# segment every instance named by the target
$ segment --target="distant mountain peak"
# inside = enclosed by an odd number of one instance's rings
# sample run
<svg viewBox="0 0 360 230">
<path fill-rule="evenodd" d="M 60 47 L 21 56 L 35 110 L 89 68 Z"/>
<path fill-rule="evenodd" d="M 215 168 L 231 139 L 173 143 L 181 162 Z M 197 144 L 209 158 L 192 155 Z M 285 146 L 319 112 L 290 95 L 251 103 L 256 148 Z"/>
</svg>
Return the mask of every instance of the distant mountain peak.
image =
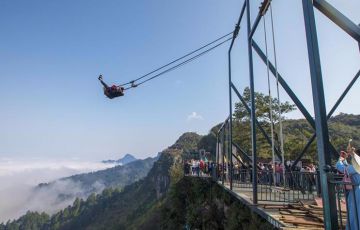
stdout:
<svg viewBox="0 0 360 230">
<path fill-rule="evenodd" d="M 128 154 L 127 154 L 122 158 L 117 161 L 117 162 L 122 164 L 123 165 L 124 165 L 137 160 L 138 159 L 133 156 L 134 155 Z"/>
<path fill-rule="evenodd" d="M 102 163 L 113 163 L 118 164 L 125 165 L 131 162 L 138 160 L 138 159 L 133 156 L 134 155 L 129 154 L 125 154 L 125 156 L 117 160 L 103 160 Z"/>
</svg>

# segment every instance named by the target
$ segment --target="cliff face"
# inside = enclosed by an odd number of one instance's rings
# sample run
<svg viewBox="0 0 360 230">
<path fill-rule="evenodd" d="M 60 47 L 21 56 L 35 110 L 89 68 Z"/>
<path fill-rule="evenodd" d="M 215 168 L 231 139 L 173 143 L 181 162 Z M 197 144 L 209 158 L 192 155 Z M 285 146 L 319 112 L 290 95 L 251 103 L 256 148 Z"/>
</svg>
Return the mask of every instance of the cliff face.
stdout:
<svg viewBox="0 0 360 230">
<path fill-rule="evenodd" d="M 262 229 L 274 229 L 269 223 L 256 214 L 251 212 L 250 209 L 229 194 L 214 182 L 209 179 L 196 178 L 192 177 L 184 177 L 171 188 L 161 208 L 161 229 L 182 229 L 186 228 L 191 229 L 245 229 L 249 230 Z"/>
<path fill-rule="evenodd" d="M 24 217 L 10 223 L 6 227 L 0 224 L 0 229 L 22 229 L 26 225 L 37 226 L 36 229 L 138 229 L 235 229 L 272 229 L 269 225 L 229 195 L 220 187 L 212 181 L 197 178 L 183 177 L 182 157 L 187 153 L 180 147 L 193 148 L 198 137 L 192 134 L 183 136 L 187 138 L 179 139 L 177 148 L 169 148 L 163 151 L 158 159 L 153 165 L 147 176 L 139 181 L 127 186 L 122 190 L 106 189 L 99 195 L 92 194 L 86 201 L 77 199 L 73 205 L 50 217 L 43 214 L 29 213 Z"/>
<path fill-rule="evenodd" d="M 173 163 L 173 156 L 174 152 L 171 150 L 165 150 L 154 164 L 152 168 L 144 179 L 125 187 L 123 191 L 114 194 L 108 197 L 99 196 L 97 204 L 65 224 L 59 229 L 140 229 L 137 227 L 146 221 L 151 210 L 155 210 L 169 189 L 170 181 L 169 169 Z M 157 226 L 156 222 L 146 227 L 151 227 Z M 87 216 L 92 218 L 81 218 Z M 151 222 L 153 221 L 155 217 L 151 218 Z"/>
</svg>

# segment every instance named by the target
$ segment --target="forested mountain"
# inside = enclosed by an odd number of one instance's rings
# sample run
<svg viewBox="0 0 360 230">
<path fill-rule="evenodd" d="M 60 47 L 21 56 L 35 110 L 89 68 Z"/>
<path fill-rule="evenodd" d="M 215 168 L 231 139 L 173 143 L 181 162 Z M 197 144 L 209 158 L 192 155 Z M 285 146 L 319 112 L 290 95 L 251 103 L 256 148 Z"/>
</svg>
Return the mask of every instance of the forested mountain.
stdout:
<svg viewBox="0 0 360 230">
<path fill-rule="evenodd" d="M 157 158 L 149 158 L 142 160 L 137 160 L 124 165 L 120 165 L 110 168 L 94 172 L 75 175 L 57 180 L 52 182 L 39 184 L 34 190 L 31 197 L 36 197 L 37 202 L 41 202 L 41 196 L 47 197 L 45 205 L 49 205 L 58 208 L 48 209 L 44 209 L 49 211 L 54 210 L 58 210 L 73 202 L 77 198 L 87 198 L 92 193 L 98 193 L 107 188 L 121 188 L 134 182 L 139 180 L 147 175 L 149 171 L 152 167 L 154 162 Z"/>
<path fill-rule="evenodd" d="M 169 229 L 200 228 L 211 226 L 217 229 L 223 229 L 230 225 L 232 229 L 244 228 L 244 223 L 248 222 L 253 229 L 266 224 L 253 215 L 247 216 L 247 220 L 240 221 L 236 216 L 229 216 L 226 211 L 233 208 L 234 212 L 245 216 L 248 211 L 239 204 L 223 197 L 222 192 L 212 188 L 216 185 L 199 182 L 194 183 L 188 178 L 183 178 L 183 160 L 193 156 L 192 153 L 203 147 L 214 155 L 216 147 L 216 133 L 221 125 L 217 125 L 211 129 L 208 135 L 202 136 L 192 133 L 185 133 L 177 140 L 175 144 L 162 151 L 157 161 L 153 165 L 147 176 L 134 183 L 126 186 L 121 190 L 114 188 L 120 183 L 130 183 L 129 178 L 136 179 L 140 170 L 151 166 L 153 160 L 149 159 L 142 162 L 136 161 L 124 166 L 118 166 L 111 169 L 85 175 L 70 176 L 71 180 L 78 181 L 89 185 L 98 179 L 103 178 L 105 184 L 110 187 L 97 195 L 93 193 L 86 200 L 76 199 L 73 205 L 51 216 L 43 213 L 29 212 L 19 219 L 0 226 L 0 230 L 7 229 L 133 229 Z M 345 149 L 349 139 L 352 138 L 354 147 L 360 147 L 360 115 L 351 115 L 342 113 L 329 119 L 329 129 L 331 141 L 337 150 Z M 294 159 L 314 132 L 305 119 L 290 120 L 284 119 L 283 123 L 285 142 L 285 159 Z M 250 153 L 250 132 L 249 119 L 241 116 L 247 116 L 239 106 L 234 114 L 233 130 L 234 140 L 241 146 Z M 269 158 L 271 151 L 270 145 L 266 142 L 261 133 L 257 132 L 258 150 L 260 157 Z M 309 148 L 306 158 L 317 161 L 315 141 Z M 261 124 L 268 133 L 270 128 L 266 116 L 262 114 Z M 293 108 L 291 104 L 285 103 L 283 107 Z M 136 173 L 128 173 L 135 169 Z M 122 173 L 129 174 L 123 177 Z M 276 130 L 278 124 L 274 123 Z M 266 114 L 266 108 L 262 110 Z M 213 195 L 209 196 L 209 190 Z M 220 202 L 225 199 L 224 203 Z M 257 95 L 261 97 L 265 95 Z"/>
<path fill-rule="evenodd" d="M 259 123 L 271 139 L 271 124 L 273 122 L 275 146 L 280 150 L 280 128 L 279 122 L 281 117 L 283 125 L 284 149 L 285 160 L 295 160 L 302 151 L 309 139 L 311 139 L 315 131 L 305 119 L 286 119 L 287 113 L 297 109 L 294 105 L 287 101 L 280 103 L 281 113 L 279 113 L 278 100 L 275 98 L 271 98 L 272 106 L 271 111 L 269 107 L 270 103 L 270 97 L 260 92 L 255 92 L 256 115 Z M 330 141 L 337 151 L 346 150 L 349 139 L 353 140 L 353 145 L 360 148 L 360 115 L 356 115 L 341 113 L 330 118 L 328 122 L 329 129 Z M 250 115 L 245 106 L 240 102 L 235 104 L 235 110 L 233 116 L 233 141 L 237 144 L 250 155 L 251 153 L 251 136 Z M 259 157 L 266 159 L 272 157 L 271 146 L 257 126 L 256 130 L 257 146 L 257 153 Z M 305 153 L 304 158 L 317 163 L 316 138 Z M 213 130 L 208 136 L 207 141 L 211 141 L 212 144 L 209 150 L 213 152 L 215 150 L 216 138 L 215 134 L 220 126 L 218 125 L 211 130 Z M 245 88 L 242 95 L 249 108 L 251 106 L 250 93 L 249 88 Z M 273 120 L 270 119 L 272 113 Z"/>
<path fill-rule="evenodd" d="M 353 139 L 352 144 L 355 147 L 360 148 L 360 127 L 358 122 L 360 122 L 360 115 L 354 115 L 342 113 L 329 119 L 328 125 L 329 129 L 330 141 L 337 151 L 346 150 L 349 139 Z M 287 119 L 283 121 L 284 150 L 285 160 L 294 160 L 303 150 L 309 139 L 313 136 L 315 132 L 314 130 L 305 119 Z M 243 123 L 235 122 L 233 131 L 235 142 L 241 146 L 250 154 L 251 154 L 250 126 Z M 266 140 L 259 130 L 257 128 L 257 140 L 258 144 L 257 147 L 258 155 L 262 158 L 271 158 L 271 145 Z M 306 152 L 304 158 L 316 163 L 317 161 L 316 137 L 315 139 Z M 271 138 L 270 126 L 263 122 L 263 127 Z M 278 125 L 275 125 L 275 139 L 278 138 Z M 278 140 L 274 143 L 280 149 Z"/>
<path fill-rule="evenodd" d="M 360 115 L 356 115 L 340 113 L 340 114 L 330 118 L 328 122 L 330 141 L 338 152 L 346 149 L 349 139 L 352 139 L 352 145 L 356 148 L 360 148 Z M 305 119 L 283 119 L 284 150 L 285 160 L 294 160 L 303 150 L 309 139 L 313 136 L 315 132 L 314 130 Z M 250 155 L 251 153 L 251 131 L 249 122 L 244 120 L 238 120 L 235 116 L 233 123 L 233 134 L 234 142 L 240 146 Z M 212 128 L 208 135 L 205 135 L 200 141 L 198 145 L 199 148 L 203 148 L 212 153 L 213 159 L 215 159 L 216 147 L 216 134 L 221 125 L 217 125 Z M 262 133 L 257 128 L 257 149 L 259 158 L 268 159 L 272 157 L 271 146 L 266 140 Z M 316 137 L 315 139 L 306 152 L 303 158 L 316 163 L 317 161 Z M 262 126 L 271 139 L 270 125 L 265 122 L 261 122 Z M 275 139 L 278 138 L 279 128 L 278 124 L 275 124 Z M 274 143 L 279 149 L 279 140 Z"/>
<path fill-rule="evenodd" d="M 145 177 L 158 157 L 153 158 L 149 158 L 132 162 L 125 165 L 121 165 L 95 172 L 80 174 L 64 178 L 48 183 L 40 184 L 28 192 L 27 199 L 17 208 L 22 212 L 27 210 L 34 211 L 47 212 L 37 218 L 39 221 L 48 215 L 53 214 L 72 204 L 78 198 L 79 198 L 75 203 L 79 202 L 82 199 L 87 199 L 92 193 L 97 194 L 101 193 L 104 189 L 108 188 L 121 189 L 125 186 L 135 182 Z M 30 213 L 19 220 L 19 221 L 23 222 L 36 217 L 36 213 Z M 37 228 L 29 228 L 32 229 L 39 229 Z"/>
<path fill-rule="evenodd" d="M 267 221 L 252 213 L 245 206 L 228 194 L 213 182 L 194 178 L 183 178 L 182 158 L 187 155 L 189 150 L 196 150 L 200 139 L 205 138 L 193 133 L 186 133 L 177 140 L 176 148 L 172 146 L 162 152 L 158 160 L 144 179 L 127 186 L 121 191 L 117 189 L 106 189 L 99 195 L 93 194 L 86 200 L 77 199 L 72 205 L 52 216 L 36 213 L 29 213 L 17 220 L 0 226 L 0 230 L 9 229 L 120 229 L 169 229 L 174 230 L 187 228 L 188 229 L 267 229 L 271 228 Z M 183 147 L 187 148 L 185 152 Z"/>
<path fill-rule="evenodd" d="M 314 130 L 305 119 L 297 119 L 291 120 L 286 118 L 287 113 L 297 109 L 294 105 L 286 101 L 281 103 L 281 113 L 279 113 L 277 98 L 272 98 L 272 109 L 269 108 L 270 102 L 270 97 L 259 92 L 255 92 L 256 106 L 256 114 L 258 121 L 271 139 L 271 123 L 274 123 L 274 132 L 275 146 L 280 149 L 280 133 L 279 122 L 282 117 L 283 125 L 284 147 L 285 160 L 295 160 L 302 151 L 308 140 L 312 137 L 315 132 Z M 330 140 L 337 151 L 345 150 L 349 139 L 353 139 L 353 145 L 360 147 L 360 130 L 359 132 L 360 115 L 356 115 L 342 113 L 332 117 L 328 120 Z M 236 103 L 233 118 L 233 133 L 234 141 L 240 146 L 249 154 L 251 153 L 251 140 L 250 115 L 245 106 L 241 103 Z M 272 158 L 271 146 L 257 127 L 257 152 L 259 157 L 264 158 Z M 317 163 L 316 139 L 305 153 L 304 158 Z M 250 93 L 249 88 L 245 88 L 242 95 L 248 106 L 251 106 Z M 270 120 L 270 110 L 274 119 Z"/>
<path fill-rule="evenodd" d="M 43 230 L 52 229 L 175 229 L 194 228 L 199 229 L 209 227 L 220 229 L 228 228 L 235 229 L 243 229 L 247 226 L 253 229 L 261 228 L 266 229 L 266 223 L 254 214 L 247 215 L 251 212 L 237 202 L 227 197 L 212 183 L 195 182 L 188 178 L 183 178 L 183 160 L 191 156 L 191 152 L 203 147 L 214 154 L 216 143 L 216 135 L 219 125 L 213 127 L 208 135 L 202 136 L 192 133 L 186 133 L 179 138 L 174 145 L 161 152 L 159 158 L 153 165 L 147 176 L 136 182 L 126 186 L 122 190 L 111 188 L 105 189 L 100 195 L 93 194 L 85 200 L 76 199 L 73 205 L 51 216 L 43 213 L 29 212 L 19 219 L 0 226 L 0 230 L 9 229 L 39 229 Z M 330 133 L 332 142 L 337 149 L 345 148 L 349 138 L 353 139 L 354 146 L 359 146 L 359 131 L 360 115 L 339 114 L 330 119 L 329 124 Z M 298 120 L 284 120 L 284 129 L 286 153 L 286 157 L 290 158 L 295 156 L 314 131 L 303 118 Z M 246 147 L 246 139 L 240 140 L 241 135 L 249 131 L 238 122 L 247 122 L 234 118 L 234 136 L 236 141 Z M 259 152 L 262 157 L 269 157 L 269 144 L 259 137 Z M 116 178 L 121 176 L 109 170 L 109 174 L 102 172 L 94 173 L 94 178 L 103 173 L 102 177 L 109 179 L 107 183 L 111 185 Z M 315 160 L 316 149 L 314 144 L 309 150 L 309 155 Z M 242 219 L 230 213 L 235 213 L 247 218 Z M 80 176 L 75 176 L 73 180 L 82 180 Z M 88 179 L 86 183 L 91 183 L 92 179 Z M 266 129 L 266 123 L 262 123 Z M 136 164 L 134 162 L 127 165 Z"/>
<path fill-rule="evenodd" d="M 119 165 L 108 169 L 82 174 L 75 175 L 68 177 L 60 179 L 63 180 L 70 180 L 81 183 L 85 187 L 91 188 L 91 187 L 95 182 L 99 182 L 103 184 L 106 188 L 111 187 L 122 187 L 129 184 L 134 182 L 146 176 L 149 171 L 152 167 L 154 162 L 155 162 L 156 158 L 150 158 L 150 157 L 143 160 L 136 160 L 123 165 Z"/>
<path fill-rule="evenodd" d="M 181 157 L 184 151 L 180 148 L 192 149 L 197 150 L 197 143 L 201 136 L 193 133 L 188 133 L 180 137 L 175 148 L 172 146 L 162 152 L 157 161 L 153 163 L 153 166 L 146 177 L 134 183 L 124 187 L 122 190 L 111 188 L 105 189 L 100 195 L 92 194 L 86 200 L 76 199 L 73 205 L 51 216 L 34 212 L 29 212 L 24 216 L 17 220 L 9 222 L 5 225 L 0 225 L 0 229 L 23 229 L 24 226 L 37 226 L 33 229 L 158 229 L 160 222 L 160 207 L 171 182 L 171 173 L 174 162 L 181 162 Z M 128 166 L 137 162 L 134 162 L 127 165 Z"/>
</svg>

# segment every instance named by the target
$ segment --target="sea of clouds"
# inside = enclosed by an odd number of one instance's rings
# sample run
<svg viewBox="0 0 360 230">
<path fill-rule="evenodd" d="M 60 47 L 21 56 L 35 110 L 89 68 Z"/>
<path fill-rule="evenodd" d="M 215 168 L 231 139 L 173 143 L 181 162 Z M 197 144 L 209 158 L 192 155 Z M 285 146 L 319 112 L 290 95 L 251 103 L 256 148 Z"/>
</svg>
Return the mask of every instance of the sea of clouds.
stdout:
<svg viewBox="0 0 360 230">
<path fill-rule="evenodd" d="M 19 160 L 0 158 L 0 223 L 5 222 L 10 219 L 15 219 L 25 214 L 28 210 L 48 213 L 52 214 L 65 207 L 73 203 L 75 197 L 85 198 L 88 194 L 83 190 L 82 185 L 71 180 L 63 180 L 57 181 L 56 179 L 70 176 L 76 174 L 96 171 L 116 166 L 113 164 L 106 164 L 99 162 L 89 162 L 78 160 L 65 161 L 63 160 L 51 160 L 35 159 Z M 95 182 L 92 186 L 95 192 L 101 192 L 105 187 L 99 182 Z M 46 183 L 49 182 L 54 182 L 44 188 L 39 189 L 37 185 L 41 183 Z M 66 198 L 58 199 L 61 194 L 66 194 Z"/>
</svg>

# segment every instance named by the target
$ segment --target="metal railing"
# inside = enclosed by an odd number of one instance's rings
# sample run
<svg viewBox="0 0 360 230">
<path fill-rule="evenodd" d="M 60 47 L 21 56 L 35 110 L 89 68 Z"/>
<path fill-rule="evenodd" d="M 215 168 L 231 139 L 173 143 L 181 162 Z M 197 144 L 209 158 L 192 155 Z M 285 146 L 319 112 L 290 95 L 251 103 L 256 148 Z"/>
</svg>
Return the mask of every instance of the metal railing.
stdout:
<svg viewBox="0 0 360 230">
<path fill-rule="evenodd" d="M 315 172 L 285 171 L 285 178 L 283 172 L 276 172 L 264 170 L 259 170 L 257 174 L 257 192 L 259 201 L 284 202 L 290 203 L 299 201 L 300 200 L 311 200 L 320 195 L 321 192 L 319 180 L 319 174 Z M 233 187 L 238 189 L 240 193 L 253 190 L 253 184 L 252 169 L 250 168 L 246 169 L 234 167 L 232 176 L 233 180 Z M 226 166 L 218 165 L 217 170 L 217 180 L 222 182 L 224 177 L 224 183 L 230 183 Z"/>
<path fill-rule="evenodd" d="M 285 178 L 281 172 L 276 172 L 264 170 L 259 170 L 257 177 L 258 195 L 259 201 L 294 203 L 300 201 L 320 201 L 321 193 L 320 174 L 316 172 L 285 171 Z M 342 181 L 343 175 L 334 171 L 328 172 L 329 184 L 334 187 L 335 192 L 336 210 L 339 229 L 356 230 L 360 229 L 360 185 L 353 183 Z M 233 186 L 233 190 L 240 193 L 250 193 L 253 189 L 252 168 L 239 168 L 235 167 L 231 170 L 229 165 L 217 165 L 214 163 L 209 163 L 205 169 L 197 171 L 196 166 L 192 172 L 193 167 L 189 165 L 184 168 L 186 176 L 207 177 L 211 177 L 214 181 L 223 182 L 228 186 L 230 182 L 227 170 L 234 172 L 232 178 Z M 322 210 L 322 204 L 318 204 L 318 209 Z M 319 220 L 324 218 L 319 212 Z"/>
<path fill-rule="evenodd" d="M 351 183 L 342 181 L 342 175 L 336 174 L 332 174 L 329 181 L 331 185 L 335 187 L 336 201 L 337 214 L 338 218 L 338 223 L 339 229 L 356 230 L 360 229 L 360 220 L 359 216 L 360 208 L 360 191 L 359 184 Z"/>
</svg>

